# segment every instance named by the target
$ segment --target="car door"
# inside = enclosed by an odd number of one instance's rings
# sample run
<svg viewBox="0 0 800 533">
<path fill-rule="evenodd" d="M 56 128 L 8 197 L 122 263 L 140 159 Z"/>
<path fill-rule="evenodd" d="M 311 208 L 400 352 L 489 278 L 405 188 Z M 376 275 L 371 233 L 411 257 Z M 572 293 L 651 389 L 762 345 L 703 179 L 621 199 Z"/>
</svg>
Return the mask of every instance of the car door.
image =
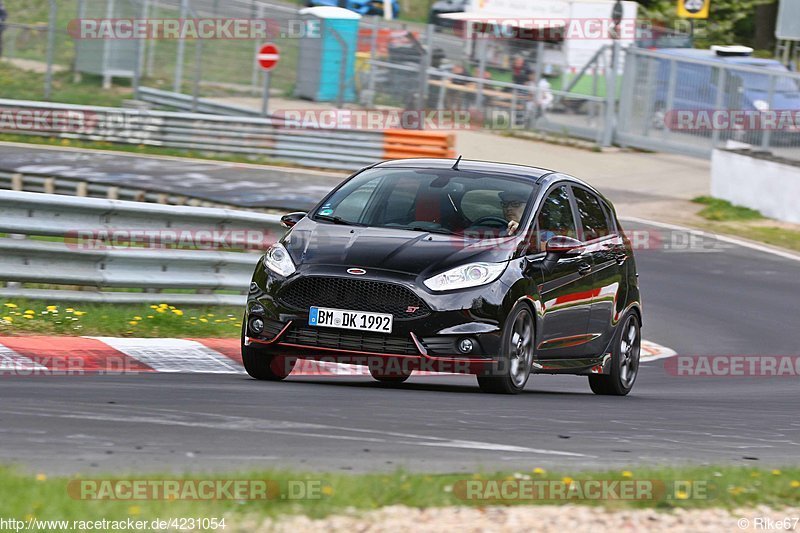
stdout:
<svg viewBox="0 0 800 533">
<path fill-rule="evenodd" d="M 587 333 L 590 339 L 587 346 L 592 354 L 598 355 L 604 352 L 612 337 L 618 320 L 616 305 L 625 301 L 624 264 L 627 259 L 627 254 L 622 236 L 617 231 L 610 207 L 599 197 L 588 189 L 573 184 L 572 191 L 579 220 L 579 235 L 585 246 L 585 253 L 591 256 L 592 270 L 590 277 L 592 299 Z"/>
<path fill-rule="evenodd" d="M 545 265 L 545 244 L 548 239 L 560 235 L 578 238 L 578 226 L 569 188 L 566 184 L 557 185 L 548 192 L 537 215 L 532 241 L 529 250 L 529 263 L 536 271 L 541 280 L 539 287 L 542 306 L 542 316 L 537 337 L 537 355 L 539 360 L 545 360 L 588 356 L 589 352 L 586 344 L 591 302 L 591 268 L 590 257 L 581 251 L 563 256 L 554 265 Z"/>
</svg>

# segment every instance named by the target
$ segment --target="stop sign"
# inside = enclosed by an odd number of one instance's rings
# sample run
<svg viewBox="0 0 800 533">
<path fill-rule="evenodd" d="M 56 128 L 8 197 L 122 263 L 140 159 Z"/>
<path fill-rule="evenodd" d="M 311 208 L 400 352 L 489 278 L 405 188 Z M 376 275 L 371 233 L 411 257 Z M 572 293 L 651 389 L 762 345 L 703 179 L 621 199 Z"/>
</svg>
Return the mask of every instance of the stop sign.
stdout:
<svg viewBox="0 0 800 533">
<path fill-rule="evenodd" d="M 256 58 L 261 68 L 266 71 L 272 70 L 278 63 L 280 56 L 277 46 L 271 43 L 266 43 L 260 48 Z"/>
</svg>

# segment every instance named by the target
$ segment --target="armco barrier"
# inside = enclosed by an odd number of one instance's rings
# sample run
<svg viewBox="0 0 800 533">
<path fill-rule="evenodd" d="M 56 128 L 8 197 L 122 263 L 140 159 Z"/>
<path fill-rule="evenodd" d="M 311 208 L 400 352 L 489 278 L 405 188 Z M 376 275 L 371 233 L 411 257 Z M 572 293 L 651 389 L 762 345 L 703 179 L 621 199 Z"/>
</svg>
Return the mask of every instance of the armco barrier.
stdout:
<svg viewBox="0 0 800 533">
<path fill-rule="evenodd" d="M 133 202 L 0 190 L 0 232 L 9 236 L 0 238 L 0 279 L 10 283 L 10 287 L 0 288 L 0 297 L 85 301 L 217 304 L 238 304 L 243 302 L 253 270 L 262 250 L 284 233 L 277 216 L 224 209 L 158 205 Z M 174 243 L 201 245 L 188 249 L 173 248 Z M 29 288 L 18 284 L 46 284 L 49 288 Z M 93 240 L 83 236 L 107 236 L 107 241 Z M 137 240 L 127 242 L 119 235 L 124 235 Z M 180 293 L 160 292 L 172 290 L 184 291 Z"/>
<path fill-rule="evenodd" d="M 0 132 L 48 137 L 197 150 L 215 152 L 265 156 L 309 167 L 352 170 L 386 159 L 423 156 L 452 157 L 453 135 L 441 132 L 422 132 L 410 130 L 395 130 L 383 131 L 344 129 L 286 128 L 281 121 L 274 119 L 128 109 L 0 99 Z"/>
</svg>

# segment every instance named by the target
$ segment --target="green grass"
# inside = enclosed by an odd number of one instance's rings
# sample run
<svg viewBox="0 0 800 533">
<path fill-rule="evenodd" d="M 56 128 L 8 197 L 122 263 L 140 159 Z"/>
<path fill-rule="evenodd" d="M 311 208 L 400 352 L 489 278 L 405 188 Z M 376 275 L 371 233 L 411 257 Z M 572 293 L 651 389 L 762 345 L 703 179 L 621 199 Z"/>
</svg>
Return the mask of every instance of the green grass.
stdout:
<svg viewBox="0 0 800 533">
<path fill-rule="evenodd" d="M 759 220 L 765 218 L 757 211 L 746 207 L 735 205 L 727 201 L 707 196 L 701 196 L 693 199 L 692 201 L 706 206 L 698 214 L 707 220 L 716 221 L 742 221 Z"/>
<path fill-rule="evenodd" d="M 727 201 L 706 196 L 694 198 L 693 202 L 706 206 L 697 214 L 709 222 L 700 224 L 701 229 L 717 233 L 732 235 L 800 252 L 800 231 L 786 225 L 781 225 L 765 217 L 757 211 L 746 207 L 734 205 Z"/>
<path fill-rule="evenodd" d="M 800 469 L 794 468 L 773 471 L 743 468 L 646 468 L 624 471 L 553 473 L 531 467 L 529 471 L 482 474 L 413 474 L 400 471 L 388 474 L 376 474 L 304 473 L 281 470 L 248 471 L 223 474 L 177 475 L 173 474 L 125 475 L 117 472 L 111 476 L 93 474 L 87 477 L 93 480 L 116 479 L 193 480 L 210 479 L 265 480 L 267 486 L 277 488 L 270 498 L 249 501 L 224 499 L 199 501 L 180 499 L 171 500 L 103 501 L 74 498 L 68 492 L 69 478 L 48 478 L 42 474 L 34 475 L 22 474 L 6 468 L 0 468 L 0 499 L 3 503 L 5 517 L 72 520 L 93 519 L 123 520 L 129 517 L 140 520 L 185 516 L 202 517 L 224 517 L 231 524 L 250 519 L 302 513 L 314 517 L 320 517 L 353 509 L 366 511 L 390 505 L 404 505 L 417 508 L 449 506 L 471 506 L 535 504 L 589 504 L 617 509 L 632 508 L 651 508 L 660 509 L 721 507 L 731 509 L 761 505 L 777 507 L 800 505 Z M 646 480 L 665 488 L 663 495 L 658 489 L 653 499 L 604 501 L 571 498 L 566 500 L 521 499 L 508 501 L 465 498 L 463 489 L 467 482 L 549 480 L 569 483 L 568 477 L 573 480 Z M 289 484 L 304 487 L 312 497 L 298 498 L 287 497 Z M 705 497 L 696 497 L 700 486 L 705 492 Z M 72 477 L 74 488 L 81 476 Z"/>
<path fill-rule="evenodd" d="M 240 334 L 243 309 L 235 306 L 170 306 L 168 294 L 163 294 L 163 304 L 136 304 L 70 303 L 12 299 L 0 299 L 0 336 L 37 335 L 80 335 L 146 337 L 192 337 L 235 338 Z"/>
<path fill-rule="evenodd" d="M 124 99 L 131 97 L 131 88 L 117 87 L 103 91 L 99 77 L 85 75 L 81 83 L 72 83 L 72 76 L 69 72 L 54 73 L 52 94 L 49 101 L 82 105 L 91 105 L 119 107 Z M 29 71 L 18 68 L 8 63 L 0 62 L 0 98 L 28 100 L 44 100 L 44 74 Z"/>
</svg>

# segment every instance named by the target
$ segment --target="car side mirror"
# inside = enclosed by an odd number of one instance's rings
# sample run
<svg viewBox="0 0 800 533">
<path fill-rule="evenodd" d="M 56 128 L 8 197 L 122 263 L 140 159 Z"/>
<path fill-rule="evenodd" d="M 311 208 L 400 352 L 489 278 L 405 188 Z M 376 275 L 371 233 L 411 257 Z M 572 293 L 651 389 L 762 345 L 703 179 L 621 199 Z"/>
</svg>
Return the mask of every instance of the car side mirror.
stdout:
<svg viewBox="0 0 800 533">
<path fill-rule="evenodd" d="M 547 259 L 556 261 L 562 257 L 569 256 L 579 255 L 580 249 L 584 246 L 579 240 L 566 236 L 554 236 L 547 241 L 545 250 L 547 255 Z"/>
<path fill-rule="evenodd" d="M 286 228 L 291 228 L 297 224 L 301 220 L 306 216 L 306 212 L 292 212 L 281 217 L 281 224 Z"/>
</svg>

